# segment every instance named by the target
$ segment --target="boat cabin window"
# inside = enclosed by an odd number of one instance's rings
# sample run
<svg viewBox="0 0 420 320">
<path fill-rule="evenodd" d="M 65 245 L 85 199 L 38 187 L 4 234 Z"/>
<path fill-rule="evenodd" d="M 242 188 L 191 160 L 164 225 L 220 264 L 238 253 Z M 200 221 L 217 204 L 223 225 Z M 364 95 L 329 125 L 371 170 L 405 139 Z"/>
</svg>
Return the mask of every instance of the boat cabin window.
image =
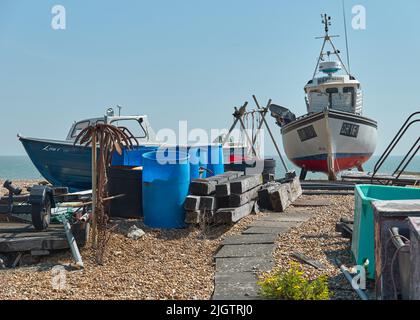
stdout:
<svg viewBox="0 0 420 320">
<path fill-rule="evenodd" d="M 116 120 L 111 122 L 111 124 L 117 127 L 118 127 L 124 131 L 129 135 L 131 134 L 137 139 L 147 138 L 146 132 L 140 121 L 136 119 L 124 119 L 122 120 Z"/>
<path fill-rule="evenodd" d="M 329 108 L 333 108 L 333 100 L 332 95 L 334 94 L 338 94 L 338 89 L 336 88 L 328 88 L 327 87 L 326 92 L 328 95 L 328 106 Z"/>
<path fill-rule="evenodd" d="M 338 89 L 336 88 L 327 88 L 326 91 L 326 93 L 331 94 L 338 93 Z"/>
<path fill-rule="evenodd" d="M 89 126 L 90 122 L 88 121 L 83 121 L 76 123 L 73 129 L 71 136 L 72 138 L 76 138 L 82 130 Z"/>
<path fill-rule="evenodd" d="M 355 107 L 355 88 L 353 87 L 344 87 L 343 89 L 343 93 L 350 93 L 351 95 L 351 106 Z"/>
</svg>

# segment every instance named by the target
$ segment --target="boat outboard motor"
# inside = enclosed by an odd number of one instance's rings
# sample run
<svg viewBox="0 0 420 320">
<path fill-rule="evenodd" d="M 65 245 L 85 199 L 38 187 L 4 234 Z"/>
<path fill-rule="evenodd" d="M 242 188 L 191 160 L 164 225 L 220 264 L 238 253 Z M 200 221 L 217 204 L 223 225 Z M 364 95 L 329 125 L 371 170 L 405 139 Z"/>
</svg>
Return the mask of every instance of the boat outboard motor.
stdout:
<svg viewBox="0 0 420 320">
<path fill-rule="evenodd" d="M 276 120 L 276 124 L 280 126 L 281 127 L 287 124 L 296 120 L 296 117 L 294 113 L 293 113 L 288 109 L 284 107 L 273 104 L 272 103 L 269 107 L 269 108 L 271 112 L 271 116 L 275 118 Z"/>
</svg>

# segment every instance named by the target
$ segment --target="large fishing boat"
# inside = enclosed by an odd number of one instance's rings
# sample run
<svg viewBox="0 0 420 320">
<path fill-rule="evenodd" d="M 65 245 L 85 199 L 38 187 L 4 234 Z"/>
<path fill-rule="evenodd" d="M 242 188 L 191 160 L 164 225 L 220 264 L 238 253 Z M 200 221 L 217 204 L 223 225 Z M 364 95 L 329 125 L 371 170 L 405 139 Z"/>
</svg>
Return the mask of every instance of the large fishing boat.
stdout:
<svg viewBox="0 0 420 320">
<path fill-rule="evenodd" d="M 304 86 L 307 114 L 298 118 L 287 109 L 276 105 L 271 105 L 270 109 L 278 124 L 281 128 L 283 143 L 286 155 L 293 163 L 302 169 L 301 178 L 305 179 L 307 171 L 316 172 L 323 172 L 327 174 L 330 180 L 335 180 L 339 172 L 354 168 L 362 169 L 362 165 L 371 157 L 375 150 L 377 142 L 377 122 L 363 116 L 363 97 L 360 83 L 349 71 L 332 41 L 333 36 L 329 35 L 329 27 L 331 23 L 331 18 L 325 14 L 322 21 L 325 27 L 325 36 L 320 38 L 324 40 L 312 79 Z M 332 50 L 325 51 L 328 43 Z M 334 56 L 338 60 L 332 60 Z M 345 74 L 340 74 L 341 70 Z"/>
</svg>

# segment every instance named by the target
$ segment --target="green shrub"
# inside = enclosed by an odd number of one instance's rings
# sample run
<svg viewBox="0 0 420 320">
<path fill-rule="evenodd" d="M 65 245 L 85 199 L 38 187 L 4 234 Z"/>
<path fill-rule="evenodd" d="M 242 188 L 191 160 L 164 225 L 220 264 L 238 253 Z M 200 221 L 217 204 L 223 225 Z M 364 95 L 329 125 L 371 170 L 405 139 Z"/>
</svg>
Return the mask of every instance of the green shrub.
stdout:
<svg viewBox="0 0 420 320">
<path fill-rule="evenodd" d="M 261 288 L 261 294 L 266 298 L 272 299 L 295 300 L 328 300 L 330 297 L 326 276 L 322 276 L 310 281 L 305 278 L 301 267 L 296 263 L 292 263 L 290 268 L 286 271 L 280 271 L 265 277 L 257 283 Z"/>
</svg>

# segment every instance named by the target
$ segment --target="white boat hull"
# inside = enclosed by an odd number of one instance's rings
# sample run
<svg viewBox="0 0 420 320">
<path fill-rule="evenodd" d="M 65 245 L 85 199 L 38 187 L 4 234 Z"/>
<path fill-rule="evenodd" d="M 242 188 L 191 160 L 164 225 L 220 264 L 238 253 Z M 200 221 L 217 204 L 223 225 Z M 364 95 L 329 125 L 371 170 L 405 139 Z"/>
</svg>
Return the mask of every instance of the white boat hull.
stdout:
<svg viewBox="0 0 420 320">
<path fill-rule="evenodd" d="M 377 141 L 377 125 L 376 121 L 354 114 L 329 110 L 326 111 L 308 115 L 298 119 L 282 127 L 282 134 L 284 147 L 287 157 L 296 165 L 308 171 L 327 173 L 331 179 L 335 179 L 337 173 L 346 170 L 357 167 L 360 168 L 372 155 L 376 149 Z"/>
</svg>

